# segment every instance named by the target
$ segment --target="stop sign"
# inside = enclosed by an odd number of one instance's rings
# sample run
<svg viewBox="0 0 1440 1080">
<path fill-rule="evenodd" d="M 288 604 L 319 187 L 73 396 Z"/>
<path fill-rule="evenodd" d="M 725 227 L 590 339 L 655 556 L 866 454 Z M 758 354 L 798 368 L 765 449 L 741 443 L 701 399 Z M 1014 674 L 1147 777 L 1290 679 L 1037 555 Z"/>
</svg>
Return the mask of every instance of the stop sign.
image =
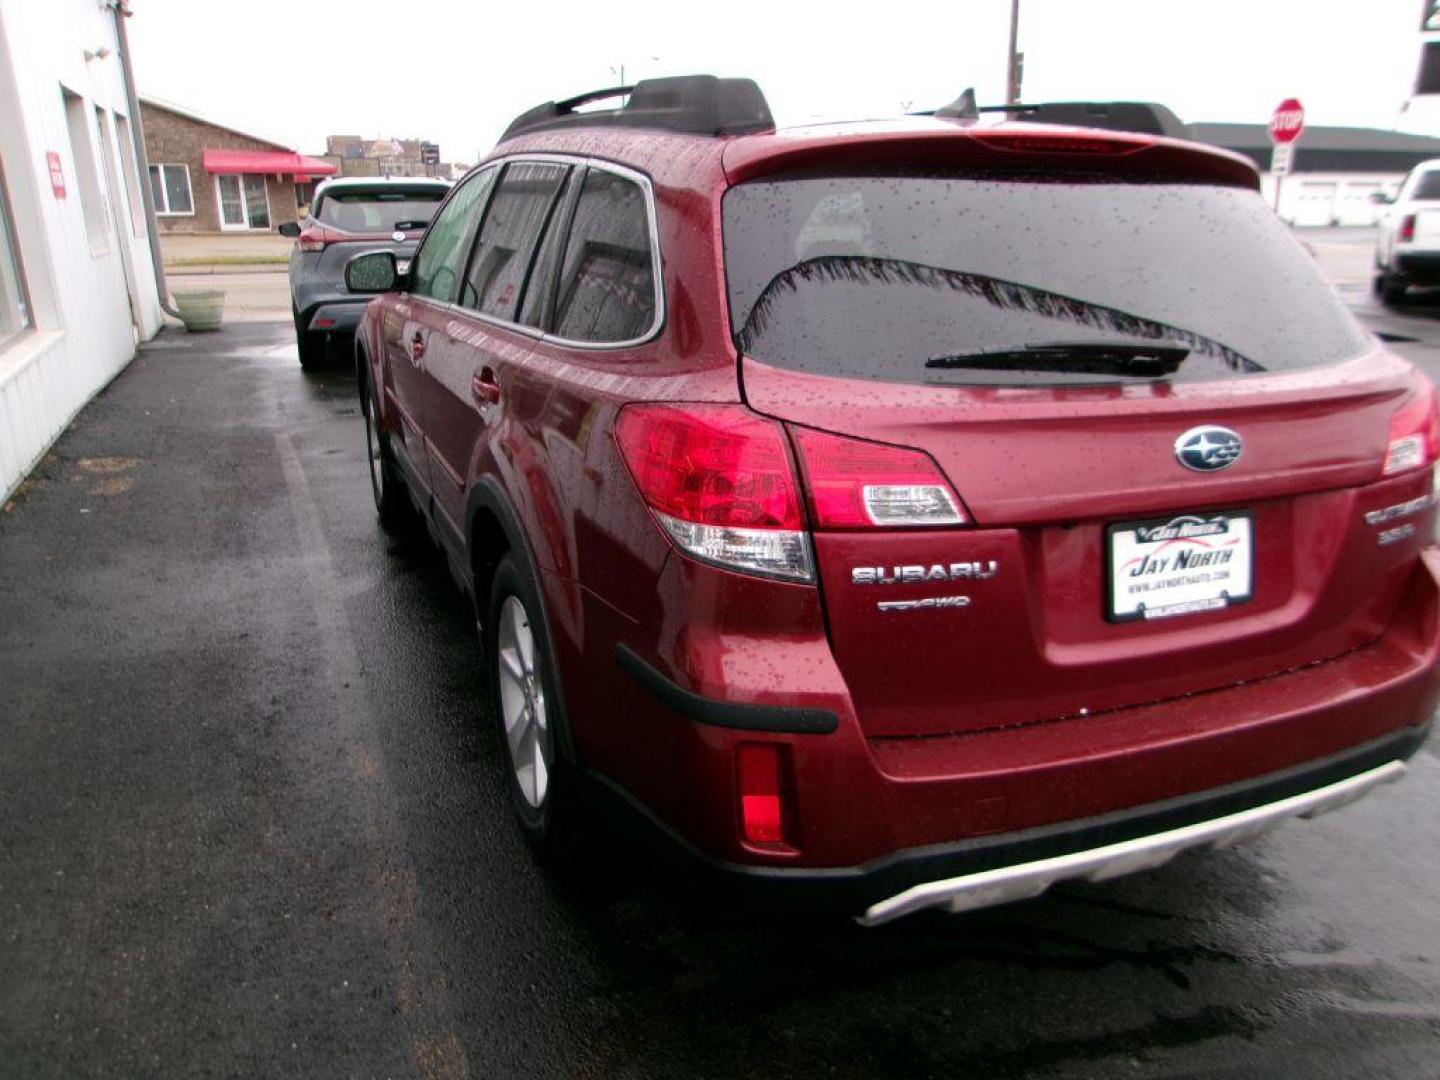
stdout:
<svg viewBox="0 0 1440 1080">
<path fill-rule="evenodd" d="M 1289 98 L 1279 104 L 1272 115 L 1269 125 L 1269 132 L 1273 143 L 1280 144 L 1289 144 L 1298 138 L 1304 127 L 1304 109 L 1299 99 Z"/>
</svg>

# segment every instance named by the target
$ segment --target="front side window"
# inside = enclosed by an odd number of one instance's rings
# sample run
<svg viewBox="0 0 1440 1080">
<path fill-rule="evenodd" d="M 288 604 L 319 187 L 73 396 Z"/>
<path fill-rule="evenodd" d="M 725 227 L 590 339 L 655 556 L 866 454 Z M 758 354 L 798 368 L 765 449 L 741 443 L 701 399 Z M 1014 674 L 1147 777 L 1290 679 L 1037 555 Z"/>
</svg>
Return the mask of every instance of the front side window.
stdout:
<svg viewBox="0 0 1440 1080">
<path fill-rule="evenodd" d="M 657 309 L 652 244 L 645 192 L 637 182 L 606 170 L 592 169 L 586 175 L 576 208 L 556 292 L 554 332 L 564 339 L 598 344 L 631 341 L 644 337 L 654 324 Z"/>
<path fill-rule="evenodd" d="M 217 177 L 221 224 L 222 228 L 241 229 L 269 229 L 270 221 L 265 175 L 257 174 L 221 175 Z"/>
<path fill-rule="evenodd" d="M 148 168 L 152 194 L 157 216 L 191 216 L 194 210 L 188 166 L 181 164 L 151 164 Z"/>
<path fill-rule="evenodd" d="M 534 162 L 513 164 L 507 168 L 488 209 L 459 302 L 496 318 L 513 322 L 532 256 L 568 168 L 562 165 Z"/>
<path fill-rule="evenodd" d="M 1370 340 L 1321 278 L 1312 259 L 1254 190 L 1200 184 L 1123 182 L 1112 179 L 1008 177 L 979 174 L 810 177 L 742 184 L 725 193 L 722 211 L 731 323 L 738 349 L 758 360 L 807 373 L 913 383 L 1016 385 L 1212 379 L 1308 368 L 1359 356 Z"/>
<path fill-rule="evenodd" d="M 455 301 L 460 273 L 474 235 L 481 209 L 498 172 L 497 168 L 490 168 L 474 175 L 462 184 L 435 216 L 417 253 L 413 267 L 413 293 L 448 303 Z"/>
</svg>

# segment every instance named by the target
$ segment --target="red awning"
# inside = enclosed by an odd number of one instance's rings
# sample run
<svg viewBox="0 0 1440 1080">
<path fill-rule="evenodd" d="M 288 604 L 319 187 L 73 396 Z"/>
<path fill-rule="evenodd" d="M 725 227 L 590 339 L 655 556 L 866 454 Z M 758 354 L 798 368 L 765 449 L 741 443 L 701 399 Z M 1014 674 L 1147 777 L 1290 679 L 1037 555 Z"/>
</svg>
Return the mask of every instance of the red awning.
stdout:
<svg viewBox="0 0 1440 1080">
<path fill-rule="evenodd" d="M 293 175 L 302 182 L 313 176 L 328 176 L 337 171 L 335 166 L 324 161 L 288 151 L 259 151 L 204 149 L 202 155 L 202 164 L 205 171 L 214 174 L 276 174 Z"/>
</svg>

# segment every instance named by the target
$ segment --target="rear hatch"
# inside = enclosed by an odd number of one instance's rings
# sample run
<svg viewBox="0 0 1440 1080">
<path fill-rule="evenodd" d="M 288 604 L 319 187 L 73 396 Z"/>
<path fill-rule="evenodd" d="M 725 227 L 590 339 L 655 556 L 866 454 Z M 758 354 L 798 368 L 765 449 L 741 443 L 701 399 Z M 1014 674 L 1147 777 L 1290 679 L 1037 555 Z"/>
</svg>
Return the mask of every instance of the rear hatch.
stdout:
<svg viewBox="0 0 1440 1080">
<path fill-rule="evenodd" d="M 1416 466 L 1376 491 L 1397 411 L 1420 401 L 1428 418 L 1428 390 L 1404 362 L 1376 349 L 1252 188 L 1085 171 L 1083 161 L 1058 171 L 900 170 L 756 179 L 728 190 L 722 206 L 727 279 L 744 395 L 752 409 L 787 422 L 805 471 L 805 428 L 925 451 L 952 485 L 966 522 L 945 528 L 818 529 L 813 539 L 832 646 L 869 735 L 904 736 L 956 733 L 1111 710 L 1271 675 L 1343 653 L 1376 638 L 1393 613 L 1414 560 L 1414 546 L 1382 547 L 1362 514 L 1379 499 L 1429 495 L 1429 471 Z"/>
<path fill-rule="evenodd" d="M 1440 248 L 1440 209 L 1426 209 L 1417 211 L 1413 244 L 1418 247 L 1434 250 Z"/>
<path fill-rule="evenodd" d="M 392 250 L 402 262 L 412 256 L 431 218 L 449 189 L 444 184 L 399 186 L 379 183 L 326 191 L 322 189 L 313 212 L 316 221 L 306 232 L 316 242 L 324 242 L 314 269 L 318 277 L 337 282 L 338 291 L 343 291 L 344 266 L 349 259 L 365 251 Z M 302 235 L 302 251 L 307 237 Z"/>
</svg>

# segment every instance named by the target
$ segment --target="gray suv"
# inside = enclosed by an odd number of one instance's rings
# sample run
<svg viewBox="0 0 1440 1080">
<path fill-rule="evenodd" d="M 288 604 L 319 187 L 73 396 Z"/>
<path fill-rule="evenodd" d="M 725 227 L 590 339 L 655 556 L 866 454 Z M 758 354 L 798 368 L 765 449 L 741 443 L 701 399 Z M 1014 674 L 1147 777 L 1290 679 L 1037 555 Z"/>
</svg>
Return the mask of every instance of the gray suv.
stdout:
<svg viewBox="0 0 1440 1080">
<path fill-rule="evenodd" d="M 330 334 L 352 333 L 370 296 L 350 294 L 344 283 L 345 262 L 360 252 L 383 249 L 393 251 L 402 262 L 412 255 L 431 217 L 450 188 L 449 182 L 437 179 L 396 177 L 392 178 L 341 178 L 324 182 L 316 191 L 309 213 L 303 222 L 281 224 L 277 231 L 296 240 L 289 266 L 292 306 L 301 366 L 312 369 L 324 360 Z"/>
</svg>

